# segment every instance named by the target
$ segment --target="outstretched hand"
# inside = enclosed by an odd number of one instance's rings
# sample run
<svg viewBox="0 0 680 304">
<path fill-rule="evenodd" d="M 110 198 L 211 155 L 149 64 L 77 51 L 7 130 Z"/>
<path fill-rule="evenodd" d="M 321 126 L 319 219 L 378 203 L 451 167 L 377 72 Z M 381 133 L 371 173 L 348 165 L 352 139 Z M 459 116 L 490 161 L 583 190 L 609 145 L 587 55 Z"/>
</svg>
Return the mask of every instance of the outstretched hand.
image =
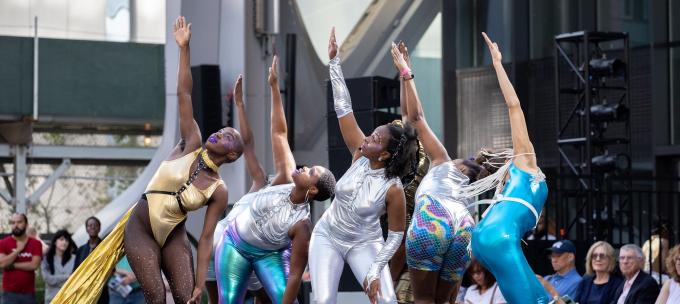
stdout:
<svg viewBox="0 0 680 304">
<path fill-rule="evenodd" d="M 191 299 L 188 300 L 186 304 L 199 304 L 201 300 L 202 293 L 202 289 L 198 288 L 194 288 Z"/>
<path fill-rule="evenodd" d="M 493 42 L 488 36 L 485 32 L 482 32 L 482 35 L 484 38 L 488 47 L 493 62 L 498 62 L 498 63 L 502 62 L 502 55 L 496 42 Z"/>
<path fill-rule="evenodd" d="M 404 41 L 401 41 L 397 44 L 398 48 L 398 49 L 403 56 L 405 61 L 409 68 L 411 68 L 410 55 L 409 57 L 408 49 Z"/>
<path fill-rule="evenodd" d="M 244 103 L 243 102 L 242 81 L 242 75 L 239 75 L 234 86 L 233 95 L 236 107 L 243 107 Z"/>
<path fill-rule="evenodd" d="M 403 69 L 408 68 L 408 64 L 404 57 L 404 56 L 400 51 L 398 47 L 395 43 L 392 43 L 390 51 L 392 56 L 394 66 L 396 67 L 400 74 Z"/>
<path fill-rule="evenodd" d="M 338 48 L 335 35 L 335 27 L 333 26 L 330 34 L 328 46 L 328 50 L 329 60 L 333 59 L 337 56 Z"/>
<path fill-rule="evenodd" d="M 191 23 L 186 23 L 185 17 L 181 16 L 176 19 L 176 20 L 173 26 L 173 32 L 176 42 L 179 47 L 184 47 L 188 46 L 191 36 Z"/>
<path fill-rule="evenodd" d="M 271 86 L 275 86 L 273 85 L 278 84 L 278 55 L 274 55 L 273 58 L 271 67 L 269 68 L 269 72 L 268 81 L 270 85 Z"/>
<path fill-rule="evenodd" d="M 364 290 L 369 298 L 369 300 L 372 304 L 376 304 L 378 303 L 378 299 L 381 293 L 380 290 L 380 280 L 374 280 L 369 284 L 368 285 L 366 278 L 363 283 L 363 286 Z"/>
</svg>

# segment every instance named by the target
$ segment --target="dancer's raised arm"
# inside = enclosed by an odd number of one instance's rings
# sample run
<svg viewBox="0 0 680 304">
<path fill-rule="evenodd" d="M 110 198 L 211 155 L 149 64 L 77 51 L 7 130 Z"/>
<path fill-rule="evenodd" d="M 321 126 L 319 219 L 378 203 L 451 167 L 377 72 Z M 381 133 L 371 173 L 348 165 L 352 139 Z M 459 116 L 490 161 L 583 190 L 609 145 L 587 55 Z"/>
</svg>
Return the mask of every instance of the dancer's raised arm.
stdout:
<svg viewBox="0 0 680 304">
<path fill-rule="evenodd" d="M 511 128 L 511 132 L 514 154 L 518 156 L 514 160 L 515 164 L 521 168 L 526 169 L 537 169 L 536 157 L 534 153 L 534 148 L 530 140 L 527 129 L 525 118 L 520 103 L 519 99 L 512 85 L 502 64 L 502 55 L 496 42 L 494 42 L 483 32 L 482 34 L 486 42 L 489 49 L 495 71 L 496 72 L 500 87 L 509 111 L 509 117 Z"/>
<path fill-rule="evenodd" d="M 405 81 L 403 77 L 399 77 L 400 83 L 400 99 L 401 121 L 405 122 L 409 121 L 408 117 L 407 98 L 406 94 L 404 81 Z M 407 65 L 410 70 L 412 67 L 406 45 L 403 41 L 399 41 L 398 48 L 402 54 Z M 398 66 L 394 65 L 400 75 L 401 71 Z"/>
<path fill-rule="evenodd" d="M 404 89 L 407 110 L 406 113 L 409 121 L 416 129 L 424 150 L 431 162 L 431 166 L 435 166 L 442 163 L 450 160 L 447 151 L 443 145 L 438 139 L 427 123 L 425 118 L 423 109 L 417 93 L 415 83 L 412 77 L 410 69 L 404 57 L 397 46 L 394 43 L 391 48 L 392 59 L 394 64 L 400 72 Z"/>
<path fill-rule="evenodd" d="M 179 114 L 179 121 L 181 137 L 184 145 L 180 154 L 184 155 L 200 147 L 202 143 L 200 131 L 198 126 L 193 116 L 192 99 L 191 95 L 193 83 L 190 67 L 190 48 L 189 44 L 191 36 L 191 23 L 187 24 L 184 17 L 180 16 L 175 21 L 173 31 L 176 42 L 180 50 L 177 90 Z"/>
<path fill-rule="evenodd" d="M 243 150 L 243 154 L 249 174 L 252 179 L 252 184 L 249 192 L 257 191 L 266 184 L 266 175 L 264 170 L 256 155 L 252 131 L 249 125 L 246 113 L 243 99 L 242 80 L 242 75 L 239 75 L 234 87 L 234 91 L 233 93 L 239 121 L 239 128 L 244 145 Z"/>
<path fill-rule="evenodd" d="M 338 55 L 338 48 L 335 36 L 335 27 L 333 27 L 330 35 L 328 47 L 330 81 L 331 79 L 333 94 L 335 111 L 337 115 L 340 127 L 341 133 L 347 147 L 353 155 L 353 162 L 360 157 L 359 148 L 364 140 L 365 136 L 358 124 L 353 113 L 350 96 L 345 81 L 340 64 L 340 59 Z"/>
<path fill-rule="evenodd" d="M 268 81 L 271 88 L 271 130 L 272 150 L 276 174 L 272 181 L 272 185 L 284 184 L 292 182 L 292 173 L 295 169 L 296 164 L 288 142 L 288 135 L 287 124 L 283 107 L 281 97 L 278 81 L 278 55 L 273 56 L 272 65 L 269 69 Z"/>
</svg>

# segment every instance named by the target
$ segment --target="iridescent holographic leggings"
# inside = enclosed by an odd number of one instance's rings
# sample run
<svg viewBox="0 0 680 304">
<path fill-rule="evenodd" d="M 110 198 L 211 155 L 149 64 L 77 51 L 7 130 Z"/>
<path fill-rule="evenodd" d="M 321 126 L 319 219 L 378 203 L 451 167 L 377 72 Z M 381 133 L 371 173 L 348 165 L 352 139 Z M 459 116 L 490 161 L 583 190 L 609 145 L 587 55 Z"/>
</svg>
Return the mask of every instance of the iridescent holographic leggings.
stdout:
<svg viewBox="0 0 680 304">
<path fill-rule="evenodd" d="M 448 200 L 441 200 L 429 195 L 421 195 L 417 200 L 413 218 L 406 237 L 407 263 L 410 268 L 426 271 L 437 272 L 442 279 L 452 283 L 460 281 L 470 260 L 469 247 L 474 221 L 463 204 Z"/>
<path fill-rule="evenodd" d="M 281 303 L 286 286 L 287 276 L 287 263 L 283 261 L 285 248 L 280 250 L 264 250 L 247 243 L 240 238 L 233 223 L 230 223 L 216 249 L 215 254 L 215 266 L 219 297 L 219 302 L 224 304 L 231 303 L 242 303 L 247 289 L 251 273 L 253 269 L 273 303 Z"/>
</svg>

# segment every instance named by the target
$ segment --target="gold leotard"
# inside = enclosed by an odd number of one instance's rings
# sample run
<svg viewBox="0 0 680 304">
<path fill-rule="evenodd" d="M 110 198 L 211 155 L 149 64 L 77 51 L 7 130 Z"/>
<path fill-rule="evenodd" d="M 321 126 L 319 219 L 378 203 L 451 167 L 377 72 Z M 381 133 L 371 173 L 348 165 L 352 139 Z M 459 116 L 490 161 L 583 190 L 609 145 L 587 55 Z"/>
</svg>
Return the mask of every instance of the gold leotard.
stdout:
<svg viewBox="0 0 680 304">
<path fill-rule="evenodd" d="M 186 212 L 196 210 L 204 206 L 217 187 L 223 184 L 221 178 L 205 189 L 198 189 L 192 182 L 180 195 L 182 201 L 178 201 L 174 195 L 155 193 L 155 191 L 170 192 L 177 192 L 187 181 L 191 173 L 191 165 L 199 154 L 200 148 L 177 159 L 162 162 L 146 188 L 145 195 L 148 203 L 149 217 L 154 238 L 158 244 L 162 247 L 171 231 L 180 223 L 186 219 Z"/>
<path fill-rule="evenodd" d="M 200 148 L 188 154 L 175 160 L 163 161 L 147 186 L 146 195 L 148 205 L 151 227 L 156 241 L 162 247 L 167 237 L 177 224 L 181 223 L 186 217 L 186 212 L 201 208 L 212 195 L 215 189 L 223 183 L 221 179 L 215 182 L 205 189 L 198 189 L 192 183 L 180 194 L 181 202 L 178 201 L 174 195 L 151 193 L 157 191 L 169 193 L 176 192 L 188 181 L 192 162 L 199 156 Z M 116 264 L 124 254 L 124 234 L 125 226 L 135 206 L 132 206 L 116 225 L 112 231 L 94 250 L 73 273 L 52 301 L 53 304 L 69 304 L 74 303 L 92 304 L 96 303 L 104 285 Z"/>
</svg>

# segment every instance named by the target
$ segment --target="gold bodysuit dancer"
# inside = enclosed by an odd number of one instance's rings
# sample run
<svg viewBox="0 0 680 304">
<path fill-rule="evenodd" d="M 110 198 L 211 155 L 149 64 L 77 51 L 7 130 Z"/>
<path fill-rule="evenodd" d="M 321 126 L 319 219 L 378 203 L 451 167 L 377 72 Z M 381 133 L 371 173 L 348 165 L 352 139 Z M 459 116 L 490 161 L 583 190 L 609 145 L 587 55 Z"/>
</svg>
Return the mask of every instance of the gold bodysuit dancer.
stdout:
<svg viewBox="0 0 680 304">
<path fill-rule="evenodd" d="M 168 157 L 159 167 L 149 183 L 143 197 L 123 217 L 103 242 L 90 254 L 69 279 L 51 303 L 95 303 L 115 264 L 125 254 L 142 288 L 147 303 L 165 303 L 165 291 L 161 271 L 166 275 L 175 303 L 198 303 L 203 289 L 212 246 L 214 229 L 227 204 L 227 189 L 217 172 L 220 164 L 236 161 L 243 152 L 243 144 L 240 134 L 234 128 L 225 128 L 212 134 L 203 145 L 199 128 L 193 117 L 191 96 L 192 84 L 189 59 L 189 43 L 191 35 L 191 27 L 182 16 L 174 22 L 174 36 L 180 50 L 180 59 L 177 90 L 179 107 L 179 122 L 182 139 Z M 184 224 L 187 212 L 199 209 L 204 206 L 208 206 L 197 250 L 197 271 L 194 279 L 193 259 Z"/>
</svg>

